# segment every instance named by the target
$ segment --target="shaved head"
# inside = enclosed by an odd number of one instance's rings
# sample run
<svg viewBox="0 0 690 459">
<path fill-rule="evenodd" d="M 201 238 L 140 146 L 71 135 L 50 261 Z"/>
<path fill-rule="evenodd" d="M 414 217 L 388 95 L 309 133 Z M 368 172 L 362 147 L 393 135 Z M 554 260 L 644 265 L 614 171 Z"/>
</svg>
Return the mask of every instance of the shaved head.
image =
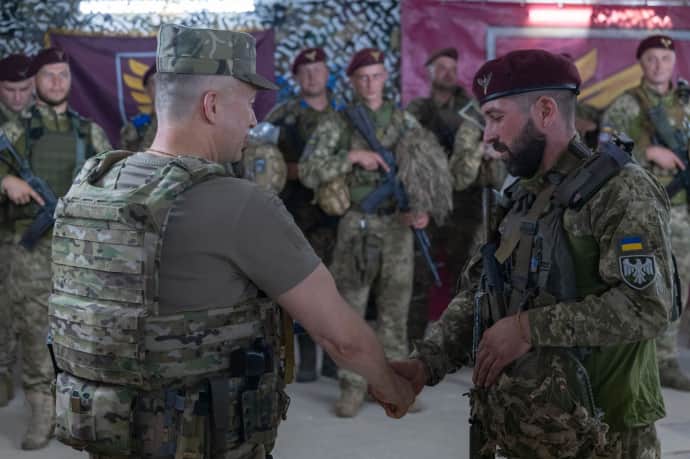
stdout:
<svg viewBox="0 0 690 459">
<path fill-rule="evenodd" d="M 242 83 L 232 77 L 224 75 L 194 75 L 163 73 L 158 73 L 153 76 L 155 87 L 155 104 L 158 117 L 170 123 L 178 122 L 186 120 L 193 116 L 201 103 L 203 94 L 208 91 L 231 92 Z"/>
</svg>

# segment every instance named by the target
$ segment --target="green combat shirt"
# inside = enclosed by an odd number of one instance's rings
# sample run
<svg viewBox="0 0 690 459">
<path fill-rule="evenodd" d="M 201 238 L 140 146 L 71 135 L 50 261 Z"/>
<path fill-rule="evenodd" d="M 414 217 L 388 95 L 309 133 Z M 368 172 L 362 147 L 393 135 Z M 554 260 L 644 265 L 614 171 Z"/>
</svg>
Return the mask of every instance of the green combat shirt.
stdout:
<svg viewBox="0 0 690 459">
<path fill-rule="evenodd" d="M 309 140 L 299 164 L 300 179 L 305 186 L 316 190 L 320 184 L 330 181 L 341 175 L 347 175 L 347 181 L 353 205 L 357 204 L 376 188 L 383 177 L 381 170 L 367 171 L 359 166 L 354 166 L 348 159 L 348 151 L 356 149 L 371 150 L 371 148 L 355 130 L 344 113 L 338 112 L 326 117 L 321 121 Z M 385 101 L 381 107 L 375 112 L 364 106 L 375 127 L 377 137 L 384 147 L 394 151 L 396 144 L 407 130 L 421 127 L 415 118 L 408 113 L 395 107 L 393 101 Z"/>
<path fill-rule="evenodd" d="M 418 98 L 411 101 L 405 109 L 416 118 L 422 126 L 433 132 L 436 136 L 439 142 L 449 154 L 452 151 L 456 133 L 464 119 L 458 113 L 466 104 L 470 102 L 470 98 L 462 87 L 456 87 L 454 92 L 447 102 L 440 104 L 435 101 L 432 97 Z"/>
<path fill-rule="evenodd" d="M 589 374 L 596 404 L 604 411 L 606 421 L 614 432 L 651 424 L 665 415 L 655 354 L 655 338 L 667 327 L 672 301 L 672 272 L 670 239 L 668 226 L 670 207 L 666 193 L 650 174 L 634 163 L 629 163 L 588 201 L 580 211 L 566 210 L 563 217 L 563 225 L 574 260 L 578 298 L 575 302 L 553 304 L 530 309 L 528 313 L 533 347 L 583 347 L 593 350 L 583 363 Z M 413 356 L 424 361 L 430 372 L 429 385 L 437 384 L 445 375 L 469 363 L 472 348 L 474 297 L 478 279 L 470 279 L 464 285 L 474 286 L 462 291 L 453 299 L 439 322 L 434 325 L 429 338 L 421 342 Z M 625 283 L 621 271 L 622 241 L 632 237 L 641 239 L 644 254 L 653 257 L 656 265 L 655 277 L 645 288 L 638 290 Z M 570 171 L 568 164 L 581 162 L 567 151 L 553 170 L 561 172 Z M 546 186 L 542 177 L 521 181 L 526 190 L 538 192 Z"/>
<path fill-rule="evenodd" d="M 647 115 L 646 110 L 639 101 L 640 96 L 646 98 L 650 108 L 659 105 L 664 107 L 671 125 L 685 130 L 686 135 L 690 133 L 690 105 L 682 103 L 677 94 L 675 88 L 671 88 L 664 96 L 660 94 L 648 85 L 643 80 L 639 86 L 627 91 L 616 99 L 606 110 L 603 115 L 601 124 L 603 129 L 607 128 L 620 132 L 624 132 L 631 137 L 635 144 L 633 155 L 638 162 L 653 173 L 663 185 L 669 184 L 678 171 L 674 170 L 664 170 L 647 160 L 645 156 L 645 149 L 652 144 L 655 131 Z M 672 205 L 686 205 L 686 190 L 682 190 L 673 197 Z"/>
<path fill-rule="evenodd" d="M 34 174 L 43 178 L 59 198 L 65 194 L 72 182 L 74 170 L 76 163 L 76 152 L 73 147 L 68 151 L 62 151 L 66 146 L 77 144 L 74 139 L 72 123 L 67 113 L 58 114 L 54 109 L 45 105 L 37 105 L 36 109 L 43 129 L 43 136 L 50 136 L 51 142 L 40 142 L 44 138 L 31 140 L 32 150 L 29 160 Z M 26 118 L 21 118 L 16 121 L 5 123 L 1 128 L 20 155 L 26 155 L 25 129 Z M 102 128 L 93 122 L 88 122 L 88 131 L 86 157 L 112 148 Z M 29 225 L 36 208 L 34 203 L 22 206 L 16 217 L 15 229 L 19 234 Z M 10 168 L 4 163 L 0 163 L 0 182 L 6 175 L 14 175 Z M 0 152 L 4 157 L 9 157 L 8 152 Z"/>
</svg>

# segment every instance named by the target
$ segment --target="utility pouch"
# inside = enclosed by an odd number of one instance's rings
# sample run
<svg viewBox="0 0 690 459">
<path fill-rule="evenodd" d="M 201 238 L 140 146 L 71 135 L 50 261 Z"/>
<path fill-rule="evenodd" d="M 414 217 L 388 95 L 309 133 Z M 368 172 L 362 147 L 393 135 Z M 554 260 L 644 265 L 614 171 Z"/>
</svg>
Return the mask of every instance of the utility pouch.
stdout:
<svg viewBox="0 0 690 459">
<path fill-rule="evenodd" d="M 63 372 L 57 376 L 56 387 L 56 435 L 59 440 L 77 449 L 105 455 L 131 455 L 134 451 L 133 430 L 133 408 L 136 392 L 123 386 L 114 386 L 91 382 Z"/>
</svg>

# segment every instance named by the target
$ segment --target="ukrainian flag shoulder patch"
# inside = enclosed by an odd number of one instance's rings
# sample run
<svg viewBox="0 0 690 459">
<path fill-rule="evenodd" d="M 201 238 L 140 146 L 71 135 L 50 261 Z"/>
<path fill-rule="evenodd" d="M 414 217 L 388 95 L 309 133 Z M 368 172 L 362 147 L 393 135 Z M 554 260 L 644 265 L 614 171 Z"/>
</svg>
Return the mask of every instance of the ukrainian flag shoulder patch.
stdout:
<svg viewBox="0 0 690 459">
<path fill-rule="evenodd" d="M 644 250 L 643 242 L 641 237 L 637 236 L 632 236 L 621 239 L 619 244 L 620 250 L 623 253 L 627 252 L 640 251 Z"/>
</svg>

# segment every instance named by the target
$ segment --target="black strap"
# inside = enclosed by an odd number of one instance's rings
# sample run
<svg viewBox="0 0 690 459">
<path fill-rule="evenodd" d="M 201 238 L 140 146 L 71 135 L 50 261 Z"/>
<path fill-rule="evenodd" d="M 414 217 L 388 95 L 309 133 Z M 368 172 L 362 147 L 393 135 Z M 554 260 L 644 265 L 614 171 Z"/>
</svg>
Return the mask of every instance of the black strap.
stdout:
<svg viewBox="0 0 690 459">
<path fill-rule="evenodd" d="M 230 407 L 229 382 L 228 377 L 221 376 L 217 376 L 208 379 L 210 397 L 211 417 L 212 438 L 213 448 L 216 452 L 224 451 L 226 447 L 226 435 L 229 429 L 230 415 L 229 411 Z"/>
</svg>

